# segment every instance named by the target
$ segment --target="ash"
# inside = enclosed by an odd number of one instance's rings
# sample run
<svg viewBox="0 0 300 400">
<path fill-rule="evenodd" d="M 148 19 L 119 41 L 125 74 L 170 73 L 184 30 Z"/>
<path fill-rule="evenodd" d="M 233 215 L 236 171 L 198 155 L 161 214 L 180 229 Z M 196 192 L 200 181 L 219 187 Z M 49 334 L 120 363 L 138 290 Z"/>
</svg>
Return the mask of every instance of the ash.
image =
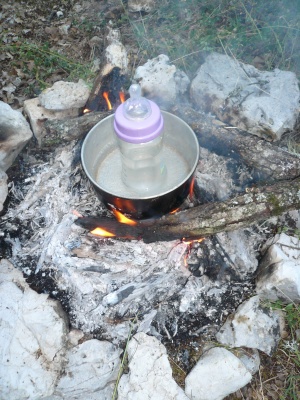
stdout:
<svg viewBox="0 0 300 400">
<path fill-rule="evenodd" d="M 119 344 L 127 339 L 132 323 L 138 330 L 154 335 L 172 346 L 188 342 L 193 343 L 203 337 L 212 338 L 228 314 L 253 293 L 253 279 L 257 265 L 257 245 L 265 236 L 265 232 L 244 231 L 235 233 L 237 240 L 227 234 L 220 234 L 199 243 L 187 244 L 181 241 L 161 242 L 146 244 L 142 241 L 131 240 L 103 239 L 92 235 L 73 223 L 77 217 L 71 212 L 75 210 L 84 215 L 110 215 L 109 211 L 98 201 L 81 168 L 79 155 L 80 143 L 72 143 L 56 149 L 55 153 L 47 156 L 46 161 L 38 158 L 27 150 L 27 170 L 10 190 L 10 200 L 2 220 L 2 239 L 6 247 L 6 255 L 15 266 L 22 270 L 32 288 L 59 300 L 69 316 L 71 325 L 99 339 L 106 339 Z M 216 164 L 214 156 L 205 150 L 202 154 L 196 176 L 203 178 L 204 157 L 208 182 L 223 180 L 222 193 L 207 193 L 211 197 L 226 197 L 233 191 L 233 179 L 228 170 L 225 174 L 221 156 Z M 199 203 L 197 197 L 187 200 L 184 206 L 189 207 Z M 218 169 L 212 170 L 214 165 L 223 166 L 221 175 Z M 208 189 L 202 186 L 202 192 Z M 217 184 L 210 187 L 221 187 Z"/>
</svg>

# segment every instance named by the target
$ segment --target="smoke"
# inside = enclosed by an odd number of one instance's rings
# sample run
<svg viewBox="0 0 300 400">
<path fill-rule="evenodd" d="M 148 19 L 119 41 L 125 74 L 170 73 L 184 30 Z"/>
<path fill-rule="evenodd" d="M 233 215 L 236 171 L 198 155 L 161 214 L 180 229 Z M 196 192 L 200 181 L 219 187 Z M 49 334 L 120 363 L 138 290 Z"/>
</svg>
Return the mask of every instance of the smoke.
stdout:
<svg viewBox="0 0 300 400">
<path fill-rule="evenodd" d="M 258 68 L 269 70 L 276 68 L 292 70 L 299 75 L 300 67 L 300 43 L 299 39 L 300 25 L 300 2 L 296 0 L 285 1 L 281 0 L 276 0 L 265 2 L 254 0 L 175 0 L 163 0 L 157 3 L 156 9 L 148 13 L 128 13 L 133 35 L 138 44 L 139 50 L 138 60 L 140 64 L 160 54 L 166 54 L 176 65 L 191 76 L 196 70 L 206 54 L 212 51 L 224 52 L 244 62 L 256 64 Z"/>
</svg>

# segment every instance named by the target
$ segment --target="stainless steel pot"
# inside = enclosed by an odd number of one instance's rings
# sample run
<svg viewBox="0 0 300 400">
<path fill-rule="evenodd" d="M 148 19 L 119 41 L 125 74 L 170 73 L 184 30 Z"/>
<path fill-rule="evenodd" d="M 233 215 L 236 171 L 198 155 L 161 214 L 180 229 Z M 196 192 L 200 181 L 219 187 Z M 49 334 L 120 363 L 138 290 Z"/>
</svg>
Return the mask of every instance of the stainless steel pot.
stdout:
<svg viewBox="0 0 300 400">
<path fill-rule="evenodd" d="M 92 184 L 99 199 L 110 209 L 114 208 L 136 219 L 158 217 L 179 207 L 189 193 L 190 188 L 199 157 L 199 145 L 195 133 L 184 121 L 172 114 L 162 111 L 164 122 L 164 145 L 165 159 L 167 166 L 167 180 L 165 190 L 150 197 L 138 197 L 125 186 L 121 179 L 121 158 L 113 127 L 114 115 L 107 117 L 95 125 L 88 134 L 83 142 L 81 154 L 83 169 Z"/>
</svg>

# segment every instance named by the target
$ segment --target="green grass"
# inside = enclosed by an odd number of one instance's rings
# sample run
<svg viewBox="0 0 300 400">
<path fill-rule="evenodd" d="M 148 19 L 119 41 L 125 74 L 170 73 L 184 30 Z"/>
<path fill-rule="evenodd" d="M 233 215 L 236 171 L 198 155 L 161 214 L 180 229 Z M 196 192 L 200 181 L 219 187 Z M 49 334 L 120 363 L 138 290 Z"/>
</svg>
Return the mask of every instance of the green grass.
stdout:
<svg viewBox="0 0 300 400">
<path fill-rule="evenodd" d="M 0 51 L 7 52 L 13 57 L 11 65 L 22 69 L 22 72 L 26 74 L 32 80 L 32 84 L 29 84 L 27 89 L 28 95 L 33 95 L 35 94 L 30 92 L 35 90 L 40 91 L 53 84 L 48 80 L 56 73 L 61 75 L 62 79 L 67 79 L 71 81 L 76 81 L 81 78 L 90 83 L 94 79 L 94 75 L 91 71 L 90 63 L 80 63 L 74 60 L 68 58 L 50 49 L 50 44 L 47 42 L 39 45 L 24 41 L 14 44 L 0 45 Z"/>
<path fill-rule="evenodd" d="M 279 68 L 293 70 L 300 76 L 300 43 L 299 39 L 300 27 L 300 2 L 296 0 L 285 1 L 277 0 L 266 2 L 255 0 L 196 0 L 162 0 L 157 8 L 151 13 L 137 17 L 127 13 L 132 35 L 138 43 L 139 53 L 143 62 L 162 53 L 167 54 L 176 65 L 190 73 L 195 72 L 199 65 L 202 55 L 208 51 L 218 51 L 225 52 L 245 62 L 251 63 L 255 57 L 262 57 L 266 69 Z"/>
<path fill-rule="evenodd" d="M 282 340 L 279 346 L 276 357 L 276 362 L 282 365 L 283 370 L 288 368 L 289 373 L 286 382 L 286 386 L 280 397 L 280 400 L 298 400 L 300 397 L 300 305 L 295 303 L 283 304 L 280 300 L 271 304 L 271 307 L 276 310 L 280 310 L 284 313 L 285 317 L 287 332 L 287 337 Z"/>
</svg>

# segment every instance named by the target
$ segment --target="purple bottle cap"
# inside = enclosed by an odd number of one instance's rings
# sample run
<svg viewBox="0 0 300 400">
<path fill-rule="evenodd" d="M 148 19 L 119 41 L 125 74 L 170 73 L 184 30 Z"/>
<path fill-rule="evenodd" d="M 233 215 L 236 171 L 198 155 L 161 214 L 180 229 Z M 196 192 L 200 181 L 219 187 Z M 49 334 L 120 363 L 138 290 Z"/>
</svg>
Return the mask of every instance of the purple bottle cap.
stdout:
<svg viewBox="0 0 300 400">
<path fill-rule="evenodd" d="M 131 85 L 130 90 L 130 98 L 118 107 L 115 113 L 114 124 L 114 128 L 117 136 L 122 140 L 131 143 L 135 143 L 135 144 L 148 142 L 154 139 L 160 135 L 163 129 L 163 119 L 159 107 L 153 102 L 141 96 L 141 90 L 139 85 Z"/>
</svg>

